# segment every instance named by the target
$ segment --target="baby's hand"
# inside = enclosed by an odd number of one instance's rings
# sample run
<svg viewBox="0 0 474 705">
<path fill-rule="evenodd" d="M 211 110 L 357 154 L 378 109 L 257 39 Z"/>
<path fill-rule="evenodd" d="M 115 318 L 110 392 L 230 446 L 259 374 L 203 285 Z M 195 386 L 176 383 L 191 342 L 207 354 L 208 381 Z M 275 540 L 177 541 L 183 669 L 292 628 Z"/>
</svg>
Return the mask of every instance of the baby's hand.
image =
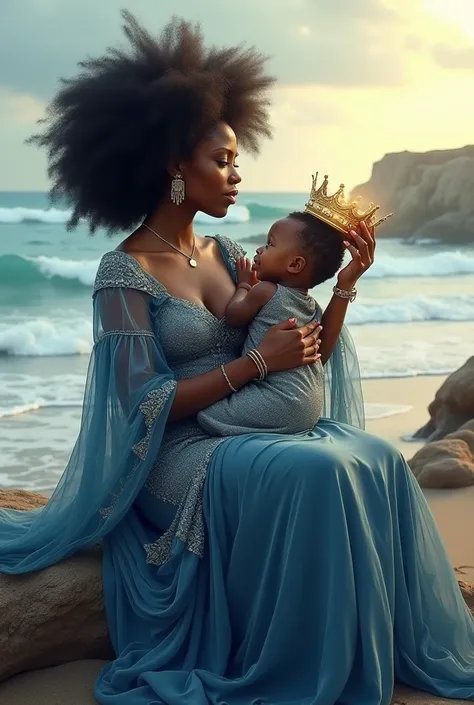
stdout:
<svg viewBox="0 0 474 705">
<path fill-rule="evenodd" d="M 256 272 L 252 270 L 252 264 L 249 259 L 244 257 L 240 257 L 236 262 L 237 278 L 239 284 L 244 283 L 249 285 L 253 287 L 255 285 L 259 282 Z"/>
</svg>

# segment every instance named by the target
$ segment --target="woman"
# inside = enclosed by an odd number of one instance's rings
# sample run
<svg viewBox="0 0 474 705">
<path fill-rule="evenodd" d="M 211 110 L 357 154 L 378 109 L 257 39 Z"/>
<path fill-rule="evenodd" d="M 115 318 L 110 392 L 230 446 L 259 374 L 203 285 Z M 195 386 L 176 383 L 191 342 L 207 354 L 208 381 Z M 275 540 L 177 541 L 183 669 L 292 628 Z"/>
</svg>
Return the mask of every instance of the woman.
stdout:
<svg viewBox="0 0 474 705">
<path fill-rule="evenodd" d="M 72 203 L 74 224 L 82 217 L 111 231 L 138 228 L 101 261 L 94 292 L 95 339 L 80 434 L 67 469 L 46 508 L 26 514 L 3 510 L 0 516 L 0 571 L 17 573 L 39 569 L 103 538 L 105 601 L 111 637 L 118 658 L 102 670 L 95 689 L 98 702 L 115 705 L 176 704 L 383 705 L 390 703 L 395 677 L 411 686 L 450 697 L 474 698 L 474 627 L 422 494 L 401 456 L 388 444 L 351 426 L 323 418 L 311 432 L 293 437 L 259 434 L 222 439 L 207 438 L 195 423 L 195 413 L 227 395 L 259 374 L 253 361 L 238 354 L 246 332 L 227 328 L 222 313 L 235 290 L 235 261 L 242 249 L 225 238 L 196 238 L 191 224 L 197 209 L 221 218 L 235 198 L 238 183 L 236 138 L 254 150 L 267 131 L 266 92 L 270 84 L 258 53 L 233 49 L 205 51 L 199 33 L 184 23 L 170 25 L 157 44 L 127 15 L 126 30 L 133 52 L 115 52 L 86 64 L 80 77 L 64 85 L 51 107 L 45 133 L 36 139 L 49 149 L 55 193 Z M 339 333 L 347 300 L 338 299 L 329 304 L 321 348 L 334 348 L 328 363 L 330 415 L 347 420 L 357 411 L 349 370 L 350 346 Z M 290 320 L 269 331 L 258 351 L 271 372 L 314 362 L 319 344 L 311 327 L 297 331 Z M 373 239 L 367 230 L 355 239 L 360 251 L 342 274 L 350 288 L 373 253 Z"/>
</svg>

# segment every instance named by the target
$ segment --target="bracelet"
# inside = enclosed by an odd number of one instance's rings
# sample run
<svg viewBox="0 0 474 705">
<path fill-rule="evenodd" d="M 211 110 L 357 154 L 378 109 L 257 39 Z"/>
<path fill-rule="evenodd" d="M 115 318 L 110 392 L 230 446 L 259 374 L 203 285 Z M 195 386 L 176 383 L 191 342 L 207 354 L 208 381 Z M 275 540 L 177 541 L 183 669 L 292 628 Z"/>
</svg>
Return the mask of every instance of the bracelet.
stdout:
<svg viewBox="0 0 474 705">
<path fill-rule="evenodd" d="M 226 382 L 227 382 L 228 386 L 233 393 L 234 391 L 234 393 L 238 391 L 232 384 L 229 378 L 225 369 L 225 366 L 222 364 L 220 367 L 222 373 Z"/>
<path fill-rule="evenodd" d="M 252 288 L 253 287 L 249 284 L 245 282 L 242 282 L 238 284 L 237 289 L 241 288 L 245 288 L 249 292 Z"/>
<path fill-rule="evenodd" d="M 340 298 L 348 300 L 351 304 L 354 301 L 357 295 L 357 290 L 358 289 L 354 288 L 350 291 L 344 290 L 334 285 L 333 289 L 333 293 Z"/>
<path fill-rule="evenodd" d="M 261 354 L 258 350 L 254 349 L 255 350 L 250 350 L 245 354 L 253 361 L 257 368 L 259 373 L 259 380 L 262 381 L 266 377 L 268 373 L 268 369 L 265 360 Z"/>
</svg>

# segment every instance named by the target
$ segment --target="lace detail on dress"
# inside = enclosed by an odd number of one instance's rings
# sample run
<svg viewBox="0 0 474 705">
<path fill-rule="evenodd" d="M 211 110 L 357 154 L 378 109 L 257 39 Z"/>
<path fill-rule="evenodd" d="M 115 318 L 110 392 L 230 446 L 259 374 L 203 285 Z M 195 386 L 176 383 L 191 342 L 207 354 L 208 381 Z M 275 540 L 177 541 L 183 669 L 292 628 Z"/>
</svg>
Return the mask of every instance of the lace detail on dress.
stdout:
<svg viewBox="0 0 474 705">
<path fill-rule="evenodd" d="M 125 478 L 120 479 L 117 492 L 112 492 L 110 498 L 110 504 L 106 507 L 99 509 L 100 516 L 105 520 L 111 517 L 116 507 L 118 501 L 127 483 L 134 474 L 140 461 L 146 457 L 153 426 L 162 410 L 165 404 L 176 385 L 176 381 L 172 380 L 168 380 L 159 389 L 153 390 L 148 394 L 145 401 L 138 407 L 144 416 L 147 433 L 145 437 L 131 449 L 139 458 Z"/>
<path fill-rule="evenodd" d="M 159 567 L 169 559 L 173 540 L 176 538 L 182 541 L 189 551 L 202 558 L 204 553 L 205 535 L 205 530 L 202 505 L 202 493 L 207 472 L 207 468 L 212 455 L 217 446 L 226 439 L 221 438 L 209 445 L 207 452 L 197 472 L 193 477 L 173 520 L 168 530 L 152 543 L 144 545 L 148 563 Z"/>
<path fill-rule="evenodd" d="M 153 390 L 148 394 L 145 400 L 139 407 L 144 416 L 147 432 L 146 436 L 132 448 L 133 452 L 142 460 L 146 457 L 153 426 L 161 412 L 170 395 L 175 388 L 177 384 L 175 380 L 167 380 L 159 389 Z"/>
<path fill-rule="evenodd" d="M 98 342 L 108 337 L 116 335 L 125 336 L 131 336 L 148 337 L 155 338 L 155 334 L 148 330 L 142 329 L 144 330 L 112 330 L 103 332 L 98 339 L 97 343 Z"/>
<path fill-rule="evenodd" d="M 149 294 L 154 297 L 161 296 L 166 293 L 166 289 L 161 283 L 146 272 L 134 258 L 134 257 L 124 252 L 115 250 L 104 254 L 99 266 L 96 277 L 93 290 L 94 295 L 99 289 L 118 287 L 135 289 Z"/>
<path fill-rule="evenodd" d="M 125 486 L 128 476 L 125 478 L 121 478 L 119 482 L 119 488 L 117 492 L 111 494 L 110 502 L 109 506 L 100 509 L 99 512 L 100 516 L 105 520 L 111 517 L 116 507 L 119 498 Z M 135 468 L 131 471 L 133 472 Z"/>
</svg>

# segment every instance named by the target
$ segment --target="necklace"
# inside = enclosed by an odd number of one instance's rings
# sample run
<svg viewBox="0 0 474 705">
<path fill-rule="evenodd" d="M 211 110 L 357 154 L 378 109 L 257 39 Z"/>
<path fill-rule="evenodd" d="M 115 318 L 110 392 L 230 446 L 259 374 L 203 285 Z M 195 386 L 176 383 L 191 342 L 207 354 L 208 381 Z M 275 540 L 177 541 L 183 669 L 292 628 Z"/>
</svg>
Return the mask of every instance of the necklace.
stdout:
<svg viewBox="0 0 474 705">
<path fill-rule="evenodd" d="M 197 263 L 194 258 L 196 243 L 195 235 L 193 235 L 193 245 L 191 255 L 187 254 L 167 240 L 161 236 L 149 226 L 145 223 L 143 223 L 144 228 L 145 227 L 157 237 L 165 243 L 176 251 L 181 254 L 188 259 L 189 265 L 193 268 L 197 268 Z"/>
</svg>

